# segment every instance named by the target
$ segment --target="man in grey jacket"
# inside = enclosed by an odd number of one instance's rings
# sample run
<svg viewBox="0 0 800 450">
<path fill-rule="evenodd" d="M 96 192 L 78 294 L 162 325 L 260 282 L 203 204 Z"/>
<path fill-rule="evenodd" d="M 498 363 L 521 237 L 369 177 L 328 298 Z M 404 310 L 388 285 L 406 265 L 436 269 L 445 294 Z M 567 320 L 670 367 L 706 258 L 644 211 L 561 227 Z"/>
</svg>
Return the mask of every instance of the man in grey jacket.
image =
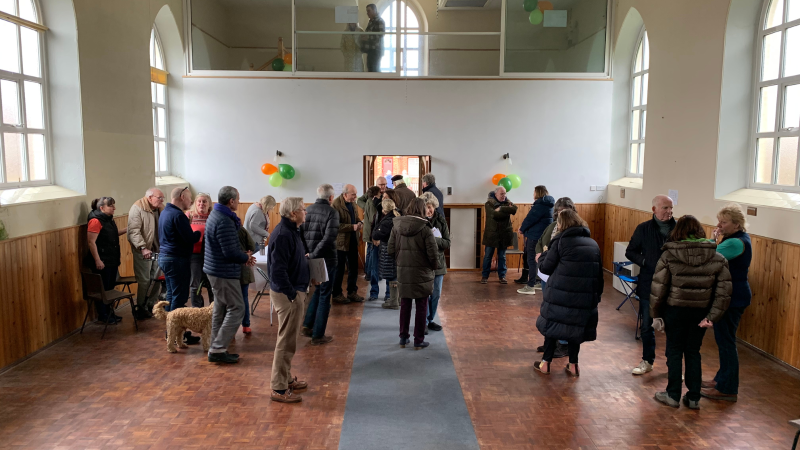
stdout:
<svg viewBox="0 0 800 450">
<path fill-rule="evenodd" d="M 329 183 L 318 186 L 317 193 L 318 197 L 314 204 L 307 207 L 305 221 L 300 228 L 309 251 L 309 259 L 324 258 L 329 280 L 316 286 L 314 293 L 308 306 L 303 324 L 302 334 L 312 338 L 311 345 L 319 345 L 329 343 L 334 338 L 325 335 L 326 327 L 331 306 L 331 298 L 337 263 L 336 241 L 339 227 L 339 215 L 331 205 L 334 199 L 335 193 L 334 189 Z"/>
<path fill-rule="evenodd" d="M 217 203 L 208 218 L 204 237 L 205 243 L 204 272 L 208 275 L 216 299 L 213 305 L 211 344 L 208 356 L 209 362 L 224 363 L 238 363 L 238 355 L 228 353 L 227 349 L 243 319 L 245 307 L 239 280 L 241 275 L 242 264 L 255 265 L 255 259 L 250 252 L 245 253 L 241 249 L 238 236 L 238 230 L 242 225 L 235 212 L 239 204 L 239 192 L 231 186 L 225 186 L 219 190 Z"/>
<path fill-rule="evenodd" d="M 160 284 L 156 283 L 149 297 L 146 292 L 150 283 L 157 275 L 159 267 L 151 257 L 152 253 L 159 251 L 158 221 L 165 200 L 163 192 L 156 187 L 148 189 L 144 197 L 138 200 L 131 206 L 128 217 L 127 236 L 132 252 L 135 277 L 138 285 L 137 292 L 136 319 L 142 320 L 152 317 L 152 309 L 160 292 Z"/>
</svg>

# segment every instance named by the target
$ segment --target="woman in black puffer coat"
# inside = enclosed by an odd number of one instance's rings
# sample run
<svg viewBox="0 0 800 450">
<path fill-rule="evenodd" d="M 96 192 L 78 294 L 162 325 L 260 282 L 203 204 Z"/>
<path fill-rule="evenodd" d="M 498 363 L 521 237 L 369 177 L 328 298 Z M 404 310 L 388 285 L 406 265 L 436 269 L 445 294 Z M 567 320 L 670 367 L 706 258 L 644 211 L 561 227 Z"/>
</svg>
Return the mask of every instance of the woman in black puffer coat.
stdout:
<svg viewBox="0 0 800 450">
<path fill-rule="evenodd" d="M 396 208 L 395 202 L 387 197 L 382 200 L 381 208 L 376 216 L 376 223 L 372 228 L 372 233 L 371 237 L 374 245 L 378 246 L 379 252 L 378 270 L 380 279 L 386 279 L 389 283 L 389 298 L 383 303 L 382 307 L 386 309 L 399 309 L 399 298 L 397 278 L 395 258 L 388 253 L 388 243 L 393 227 L 393 218 L 402 216 Z"/>
<path fill-rule="evenodd" d="M 542 361 L 536 361 L 534 365 L 535 369 L 545 374 L 550 374 L 550 366 L 558 339 L 568 341 L 569 363 L 565 369 L 571 376 L 579 376 L 578 357 L 581 343 L 596 340 L 597 334 L 598 312 L 597 308 L 604 285 L 601 256 L 599 246 L 590 236 L 590 232 L 585 221 L 573 210 L 564 210 L 558 216 L 557 220 L 560 233 L 552 239 L 549 248 L 539 258 L 539 271 L 549 276 L 544 293 L 544 298 L 536 325 L 539 331 L 545 336 L 544 353 Z"/>
</svg>

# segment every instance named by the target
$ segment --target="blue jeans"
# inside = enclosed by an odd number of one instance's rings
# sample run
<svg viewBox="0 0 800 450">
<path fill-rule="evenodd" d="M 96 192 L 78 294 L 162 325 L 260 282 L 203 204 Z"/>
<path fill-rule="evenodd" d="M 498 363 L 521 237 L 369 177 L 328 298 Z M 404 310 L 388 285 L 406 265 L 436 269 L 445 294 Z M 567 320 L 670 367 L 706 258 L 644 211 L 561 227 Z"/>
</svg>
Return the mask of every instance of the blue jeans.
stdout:
<svg viewBox="0 0 800 450">
<path fill-rule="evenodd" d="M 370 278 L 370 285 L 369 298 L 378 298 L 379 294 L 379 283 L 380 279 L 379 268 L 379 258 L 380 254 L 379 247 L 375 246 L 370 242 L 367 246 L 366 260 L 367 272 Z M 385 297 L 389 299 L 389 290 L 388 281 L 386 281 L 386 293 Z"/>
<path fill-rule="evenodd" d="M 444 275 L 436 275 L 434 279 L 433 290 L 432 294 L 428 297 L 428 309 L 427 322 L 430 323 L 434 321 L 435 316 L 437 309 L 439 300 L 441 295 L 443 279 Z"/>
<path fill-rule="evenodd" d="M 536 250 L 535 250 L 538 240 L 531 239 L 527 239 L 526 244 L 527 259 L 527 263 L 529 271 L 529 276 L 527 286 L 534 287 L 536 282 L 537 276 L 537 268 L 538 266 L 536 260 Z"/>
<path fill-rule="evenodd" d="M 185 307 L 189 297 L 190 291 L 191 269 L 191 262 L 190 258 L 167 256 L 163 256 L 158 259 L 158 263 L 164 274 L 167 288 L 166 299 L 170 304 L 170 311 L 180 308 Z"/>
<path fill-rule="evenodd" d="M 250 327 L 250 311 L 248 295 L 249 288 L 249 284 L 242 284 L 241 286 L 243 299 L 244 303 L 244 316 L 242 322 L 242 327 Z"/>
<path fill-rule="evenodd" d="M 746 307 L 730 307 L 719 321 L 715 323 L 713 329 L 719 352 L 720 367 L 714 379 L 717 383 L 716 388 L 720 393 L 731 395 L 738 395 L 739 375 L 739 364 L 738 353 L 736 345 L 736 335 L 740 320 Z"/>
<path fill-rule="evenodd" d="M 331 297 L 334 284 L 335 274 L 337 265 L 336 262 L 326 262 L 329 281 L 322 283 L 316 287 L 309 303 L 304 319 L 303 326 L 309 328 L 313 328 L 312 333 L 312 338 L 320 338 L 324 337 L 331 306 Z"/>
<path fill-rule="evenodd" d="M 488 278 L 490 273 L 492 257 L 496 249 L 498 257 L 498 263 L 497 270 L 499 278 L 505 278 L 507 269 L 506 264 L 506 248 L 497 248 L 486 246 L 485 249 L 485 253 L 482 270 L 482 278 Z"/>
</svg>

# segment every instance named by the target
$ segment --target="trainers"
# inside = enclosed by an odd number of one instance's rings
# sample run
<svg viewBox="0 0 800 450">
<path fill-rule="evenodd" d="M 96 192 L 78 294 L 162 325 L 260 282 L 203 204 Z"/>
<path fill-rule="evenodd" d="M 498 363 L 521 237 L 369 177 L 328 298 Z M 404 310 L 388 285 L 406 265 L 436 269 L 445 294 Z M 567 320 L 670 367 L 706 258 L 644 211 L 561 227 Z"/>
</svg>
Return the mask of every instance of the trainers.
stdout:
<svg viewBox="0 0 800 450">
<path fill-rule="evenodd" d="M 312 328 L 303 326 L 305 327 L 302 327 L 301 334 L 306 337 L 312 337 Z"/>
<path fill-rule="evenodd" d="M 332 300 L 333 303 L 338 304 L 348 304 L 352 302 L 347 298 L 342 295 L 338 295 L 340 296 L 335 296 Z"/>
<path fill-rule="evenodd" d="M 351 302 L 364 302 L 365 298 L 360 296 L 355 292 L 347 294 L 347 299 Z"/>
<path fill-rule="evenodd" d="M 699 410 L 700 408 L 699 401 L 695 400 L 690 400 L 684 395 L 682 399 L 683 404 L 687 407 L 694 410 Z"/>
<path fill-rule="evenodd" d="M 486 284 L 488 283 L 488 279 L 486 278 L 481 278 L 480 283 L 482 284 Z"/>
<path fill-rule="evenodd" d="M 214 363 L 234 364 L 238 362 L 238 358 L 234 357 L 226 352 L 222 353 L 212 353 L 208 354 L 208 361 Z"/>
<path fill-rule="evenodd" d="M 434 331 L 440 331 L 442 330 L 442 326 L 434 322 L 430 322 L 428 325 L 428 329 Z"/>
<path fill-rule="evenodd" d="M 387 309 L 392 309 L 397 310 L 399 309 L 399 305 L 397 304 L 393 304 L 388 301 L 382 304 L 382 308 Z"/>
<path fill-rule="evenodd" d="M 531 295 L 535 295 L 535 287 L 526 286 L 522 288 L 517 290 L 517 293 Z"/>
<path fill-rule="evenodd" d="M 679 408 L 680 404 L 677 400 L 672 399 L 666 392 L 658 392 L 653 396 L 656 400 L 668 406 L 675 408 Z"/>
<path fill-rule="evenodd" d="M 243 325 L 242 330 L 243 334 L 250 334 L 252 333 L 252 329 L 249 327 L 244 327 Z"/>
<path fill-rule="evenodd" d="M 424 342 L 416 343 L 414 345 L 414 350 L 420 350 L 426 348 L 430 345 L 429 342 L 423 341 Z"/>
<path fill-rule="evenodd" d="M 272 401 L 283 403 L 298 403 L 302 401 L 302 397 L 300 395 L 294 394 L 291 389 L 287 389 L 285 393 L 281 394 L 273 390 L 270 397 Z"/>
<path fill-rule="evenodd" d="M 320 338 L 312 338 L 311 343 L 311 345 L 321 345 L 329 343 L 333 340 L 333 336 L 324 336 Z"/>
<path fill-rule="evenodd" d="M 506 279 L 507 278 L 500 278 L 499 281 L 500 284 L 506 284 L 508 283 Z"/>
<path fill-rule="evenodd" d="M 642 360 L 638 366 L 634 368 L 633 368 L 631 373 L 634 375 L 641 375 L 652 371 L 654 366 L 646 361 Z"/>
</svg>

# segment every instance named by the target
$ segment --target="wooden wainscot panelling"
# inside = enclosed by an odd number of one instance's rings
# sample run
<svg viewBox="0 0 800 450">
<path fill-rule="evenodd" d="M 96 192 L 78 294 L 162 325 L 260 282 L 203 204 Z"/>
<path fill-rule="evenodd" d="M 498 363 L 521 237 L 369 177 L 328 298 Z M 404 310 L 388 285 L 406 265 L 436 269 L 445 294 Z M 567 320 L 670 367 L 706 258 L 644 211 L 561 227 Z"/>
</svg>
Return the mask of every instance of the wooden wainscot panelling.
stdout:
<svg viewBox="0 0 800 450">
<path fill-rule="evenodd" d="M 738 332 L 740 339 L 785 362 L 796 368 L 800 368 L 800 287 L 797 282 L 800 271 L 800 245 L 754 235 L 751 235 L 753 255 L 749 273 L 749 281 L 753 294 L 751 305 L 745 311 Z M 605 210 L 605 245 L 607 249 L 613 249 L 613 242 L 627 242 L 638 224 L 651 218 L 653 213 L 635 210 L 607 203 Z M 604 267 L 611 269 L 614 254 L 610 251 L 604 254 Z M 704 228 L 709 236 L 714 226 L 704 224 Z"/>
<path fill-rule="evenodd" d="M 11 239 L 0 242 L 0 369 L 25 357 L 80 327 L 86 312 L 86 303 L 83 299 L 80 272 L 83 257 L 86 253 L 86 224 Z M 122 255 L 121 275 L 133 275 L 130 247 L 124 234 L 120 239 Z M 127 219 L 127 215 L 114 218 L 121 229 L 126 227 Z"/>
</svg>

